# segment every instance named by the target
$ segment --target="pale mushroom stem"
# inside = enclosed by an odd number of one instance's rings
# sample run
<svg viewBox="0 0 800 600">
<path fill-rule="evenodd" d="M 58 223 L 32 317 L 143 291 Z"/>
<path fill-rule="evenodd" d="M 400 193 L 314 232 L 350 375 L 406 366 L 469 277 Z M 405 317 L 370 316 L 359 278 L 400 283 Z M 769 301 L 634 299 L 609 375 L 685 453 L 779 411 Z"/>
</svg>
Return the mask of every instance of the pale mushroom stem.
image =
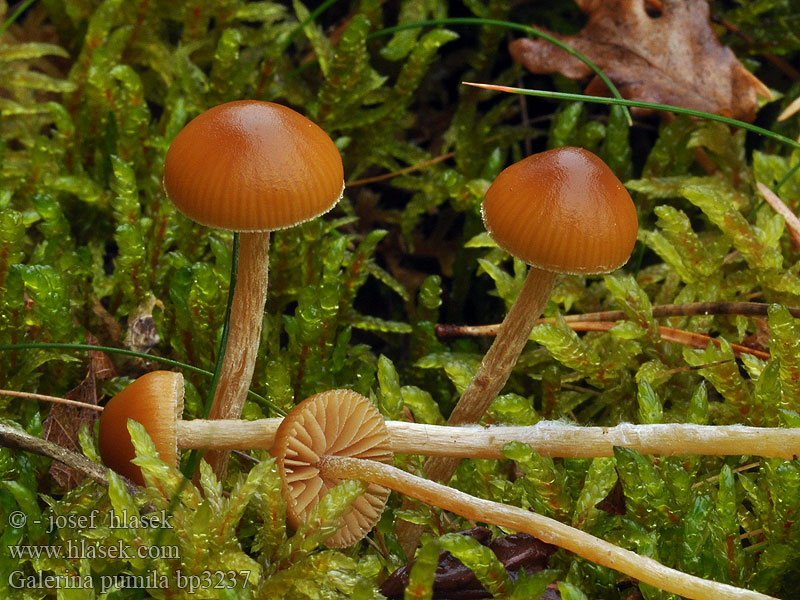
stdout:
<svg viewBox="0 0 800 600">
<path fill-rule="evenodd" d="M 501 324 L 496 337 L 483 359 L 474 377 L 460 398 L 447 421 L 448 425 L 459 425 L 477 423 L 504 386 L 525 345 L 536 322 L 548 301 L 557 274 L 531 266 L 518 296 Z M 441 458 L 432 458 L 426 462 L 425 471 L 427 477 L 436 481 L 448 482 L 459 463 L 459 459 Z"/>
<path fill-rule="evenodd" d="M 531 266 L 518 296 L 501 324 L 494 342 L 484 357 L 478 370 L 467 388 L 462 395 L 447 421 L 449 425 L 459 425 L 478 422 L 505 384 L 524 347 L 537 320 L 548 302 L 557 274 Z"/>
<path fill-rule="evenodd" d="M 624 424 L 611 427 L 584 427 L 545 420 L 533 426 L 454 427 L 392 421 L 386 421 L 394 453 L 462 458 L 503 459 L 503 446 L 511 442 L 523 442 L 543 456 L 578 458 L 613 456 L 615 446 L 629 448 L 648 455 L 671 456 L 692 454 L 701 455 L 749 455 L 790 460 L 800 453 L 800 429 L 750 427 L 741 425 L 717 426 L 673 423 L 648 425 Z M 177 446 L 182 449 L 197 449 L 206 448 L 228 450 L 268 449 L 273 446 L 276 432 L 283 419 L 273 418 L 254 421 L 206 420 L 177 421 Z"/>
<path fill-rule="evenodd" d="M 265 303 L 267 295 L 270 233 L 266 232 L 246 232 L 240 234 L 239 259 L 236 284 L 232 301 L 228 340 L 217 386 L 208 419 L 238 419 L 241 414 L 251 382 L 260 341 Z M 211 450 L 203 456 L 209 463 L 218 479 L 222 482 L 226 474 L 229 452 Z"/>
<path fill-rule="evenodd" d="M 447 421 L 448 425 L 460 425 L 478 422 L 504 386 L 526 343 L 533 327 L 548 302 L 557 273 L 530 266 L 524 283 L 517 298 L 504 319 L 490 348 L 484 357 L 474 377 L 460 398 Z M 448 482 L 459 465 L 460 458 L 432 457 L 425 462 L 424 471 L 427 478 L 436 481 Z M 410 555 L 417 546 L 422 532 L 422 526 L 401 520 L 397 528 L 397 534 L 406 553 Z"/>
<path fill-rule="evenodd" d="M 357 479 L 384 486 L 421 501 L 460 515 L 466 519 L 493 524 L 529 534 L 543 541 L 566 549 L 588 560 L 621 572 L 640 581 L 686 598 L 701 600 L 712 598 L 736 600 L 776 600 L 770 596 L 693 576 L 668 567 L 648 557 L 642 556 L 555 520 L 523 509 L 474 497 L 440 484 L 413 475 L 389 465 L 368 460 L 334 456 L 322 456 L 316 465 L 321 477 L 329 479 Z"/>
</svg>

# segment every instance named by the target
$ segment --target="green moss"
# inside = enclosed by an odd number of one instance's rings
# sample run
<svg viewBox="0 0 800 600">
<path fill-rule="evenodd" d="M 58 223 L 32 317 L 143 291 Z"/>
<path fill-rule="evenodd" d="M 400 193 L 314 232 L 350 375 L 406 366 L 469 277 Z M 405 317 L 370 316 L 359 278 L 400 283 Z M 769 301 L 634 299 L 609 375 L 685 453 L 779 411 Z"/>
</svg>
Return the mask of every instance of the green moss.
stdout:
<svg viewBox="0 0 800 600">
<path fill-rule="evenodd" d="M 377 35 L 386 26 L 463 14 L 525 22 L 532 15 L 563 31 L 579 30 L 576 13 L 550 6 L 533 9 L 503 0 L 470 0 L 459 6 L 438 0 L 336 2 L 312 19 L 313 2 L 42 0 L 28 8 L 0 39 L 0 344 L 97 341 L 107 346 L 136 349 L 209 370 L 215 365 L 228 292 L 232 235 L 193 224 L 170 205 L 161 186 L 164 156 L 172 139 L 193 116 L 218 103 L 250 97 L 289 104 L 322 124 L 341 150 L 349 185 L 342 202 L 329 216 L 272 235 L 269 300 L 252 389 L 268 401 L 246 405 L 246 417 L 272 416 L 317 391 L 346 386 L 371 397 L 387 417 L 441 424 L 474 374 L 490 339 L 438 337 L 436 323 L 477 325 L 500 321 L 519 291 L 527 266 L 507 256 L 484 234 L 479 205 L 486 188 L 499 171 L 531 149 L 575 143 L 598 152 L 633 191 L 640 220 L 640 250 L 625 270 L 602 278 L 560 276 L 545 312 L 556 321 L 540 325 L 484 421 L 528 425 L 543 417 L 609 426 L 622 421 L 798 426 L 798 324 L 785 307 L 800 305 L 797 255 L 782 220 L 754 193 L 755 180 L 774 187 L 795 212 L 800 196 L 795 153 L 720 125 L 678 117 L 651 131 L 629 124 L 622 109 L 530 101 L 524 119 L 518 98 L 458 86 L 463 79 L 516 85 L 523 71 L 506 54 L 506 31 L 497 27 L 449 25 Z M 545 574 L 509 581 L 495 559 L 451 534 L 466 523 L 422 506 L 404 510 L 393 496 L 375 540 L 342 552 L 321 549 L 330 524 L 361 487 L 342 484 L 303 531 L 287 531 L 276 467 L 263 451 L 257 467 L 236 466 L 222 484 L 202 470 L 203 493 L 181 485 L 180 473 L 159 461 L 141 431 L 136 437 L 149 486 L 141 497 L 132 497 L 113 476 L 109 492 L 87 482 L 70 491 L 58 489 L 41 457 L 0 448 L 0 516 L 20 509 L 30 516 L 142 513 L 146 505 L 170 511 L 182 528 L 160 534 L 150 529 L 45 532 L 41 526 L 12 527 L 0 517 L 0 547 L 74 542 L 176 545 L 181 558 L 126 561 L 26 560 L 24 572 L 108 575 L 236 570 L 240 587 L 208 597 L 377 598 L 376 584 L 404 560 L 393 526 L 399 516 L 424 524 L 432 537 L 420 550 L 407 597 L 430 598 L 435 559 L 442 547 L 456 552 L 496 596 L 533 597 L 556 579 L 563 598 L 624 597 L 615 573 L 558 552 Z M 743 471 L 753 457 L 648 457 L 620 449 L 612 458 L 581 460 L 541 457 L 525 447 L 510 447 L 504 461 L 463 461 L 453 484 L 468 492 L 545 512 L 686 571 L 787 597 L 797 589 L 799 475 L 795 461 L 765 460 Z M 0 350 L 0 387 L 63 396 L 85 379 L 86 353 L 50 348 Z M 800 17 L 789 2 L 771 0 L 748 4 L 713 3 L 713 12 L 747 32 L 755 42 L 736 51 L 760 62 L 761 43 L 792 61 L 799 46 L 791 25 Z M 766 322 L 739 315 L 652 316 L 654 304 L 752 301 L 772 303 Z M 50 408 L 45 404 L 0 397 L 2 417 L 38 436 Z M 575 333 L 559 315 L 600 310 L 622 310 L 627 318 L 608 331 Z M 659 325 L 718 337 L 720 347 L 690 348 L 660 338 Z M 112 393 L 156 363 L 113 355 L 117 377 L 102 386 Z M 199 414 L 210 380 L 187 371 L 187 417 Z M 625 515 L 611 515 L 596 507 L 619 481 L 628 507 Z M 764 62 L 758 74 L 792 101 L 799 91 Z M 770 107 L 759 115 L 759 123 L 796 139 L 797 118 L 778 124 Z M 770 360 L 734 354 L 731 344 L 749 340 L 770 347 Z M 99 598 L 164 597 L 164 591 L 119 588 Z M 403 468 L 420 470 L 420 458 L 398 457 Z M 98 458 L 85 429 L 80 440 L 88 456 Z M 0 561 L 0 592 L 8 579 L 8 561 Z M 157 335 L 136 337 L 143 318 Z M 644 598 L 669 597 L 641 585 Z M 388 173 L 396 176 L 378 181 L 356 181 Z M 576 88 L 557 78 L 555 88 Z"/>
</svg>

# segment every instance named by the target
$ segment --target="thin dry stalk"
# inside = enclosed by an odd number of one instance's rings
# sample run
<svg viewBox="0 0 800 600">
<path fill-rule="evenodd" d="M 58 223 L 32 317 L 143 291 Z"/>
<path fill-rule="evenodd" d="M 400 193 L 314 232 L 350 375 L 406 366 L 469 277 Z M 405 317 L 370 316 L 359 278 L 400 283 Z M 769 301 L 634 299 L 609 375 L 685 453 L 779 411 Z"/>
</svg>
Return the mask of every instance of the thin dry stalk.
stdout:
<svg viewBox="0 0 800 600">
<path fill-rule="evenodd" d="M 346 182 L 346 187 L 349 188 L 387 180 L 395 177 L 426 168 L 455 156 L 455 152 L 450 152 L 429 160 L 392 172 L 376 176 Z"/>
<path fill-rule="evenodd" d="M 339 456 L 323 456 L 317 464 L 321 475 L 328 478 L 359 479 L 384 486 L 421 501 L 458 514 L 469 520 L 490 523 L 529 534 L 547 543 L 559 546 L 595 563 L 618 571 L 645 583 L 693 600 L 706 600 L 710 598 L 729 600 L 776 600 L 764 594 L 693 576 L 668 567 L 648 557 L 642 556 L 555 520 L 520 508 L 474 497 L 446 486 L 413 475 L 389 465 L 373 461 Z"/>
<path fill-rule="evenodd" d="M 104 486 L 108 487 L 108 469 L 90 460 L 84 456 L 56 444 L 31 435 L 24 431 L 0 423 L 0 446 L 26 451 L 56 460 L 83 474 Z M 127 478 L 120 476 L 129 492 L 133 494 L 138 492 L 138 486 Z"/>
<path fill-rule="evenodd" d="M 717 339 L 707 335 L 663 326 L 659 326 L 658 329 L 661 339 L 701 349 L 706 347 L 709 341 L 719 347 L 721 342 Z M 495 336 L 499 327 L 498 323 L 480 326 L 466 326 L 436 325 L 435 330 L 438 336 L 444 337 L 461 335 L 468 336 Z M 582 315 L 571 315 L 572 319 L 565 318 L 567 325 L 575 331 L 609 331 L 619 323 L 617 322 L 588 320 L 589 321 L 577 321 Z M 769 360 L 770 353 L 739 344 L 731 343 L 731 347 L 736 357 L 744 353 L 753 355 L 763 360 Z M 538 324 L 556 322 L 552 319 L 539 319 Z"/>
<path fill-rule="evenodd" d="M 797 248 L 800 248 L 800 220 L 788 206 L 771 190 L 761 182 L 757 182 L 757 189 L 767 203 L 779 214 L 783 217 L 793 242 Z"/>
<path fill-rule="evenodd" d="M 101 406 L 73 400 L 40 394 L 10 390 L 0 390 L 0 396 L 19 397 L 19 398 L 28 399 L 40 400 L 58 404 L 73 406 L 80 408 L 95 410 L 99 412 L 103 410 Z"/>
</svg>

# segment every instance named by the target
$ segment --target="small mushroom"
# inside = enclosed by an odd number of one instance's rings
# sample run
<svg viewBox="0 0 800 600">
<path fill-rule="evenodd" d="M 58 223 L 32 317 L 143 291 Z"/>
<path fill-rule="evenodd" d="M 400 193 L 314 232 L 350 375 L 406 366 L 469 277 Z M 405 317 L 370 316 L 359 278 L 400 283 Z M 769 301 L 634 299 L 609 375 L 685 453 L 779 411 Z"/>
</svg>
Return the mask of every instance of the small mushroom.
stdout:
<svg viewBox="0 0 800 600">
<path fill-rule="evenodd" d="M 513 441 L 525 443 L 544 456 L 588 458 L 613 455 L 614 446 L 627 447 L 646 454 L 665 455 L 703 454 L 708 455 L 752 455 L 790 459 L 800 453 L 800 429 L 747 427 L 738 425 L 712 426 L 674 423 L 650 425 L 623 424 L 613 427 L 583 427 L 545 420 L 533 426 L 452 427 L 393 421 L 385 421 L 394 453 L 449 457 L 497 459 L 504 458 L 503 447 Z M 140 484 L 144 484 L 139 467 L 129 462 L 136 455 L 127 428 L 128 419 L 140 422 L 151 436 L 162 459 L 169 464 L 178 465 L 178 449 L 204 449 L 234 450 L 269 449 L 275 445 L 276 433 L 284 419 L 275 418 L 250 421 L 236 420 L 181 420 L 184 393 L 183 376 L 178 372 L 156 371 L 141 376 L 107 403 L 100 418 L 99 443 L 101 457 L 106 465 Z M 347 390 L 335 390 L 326 394 L 336 394 L 348 402 L 359 395 Z M 3 390 L 4 394 L 15 395 L 11 391 Z"/>
<path fill-rule="evenodd" d="M 559 546 L 595 563 L 614 569 L 638 580 L 690 599 L 768 599 L 766 595 L 689 575 L 667 567 L 648 557 L 642 556 L 555 520 L 520 508 L 478 498 L 437 483 L 413 475 L 391 466 L 391 439 L 380 414 L 368 399 L 354 392 L 335 390 L 315 395 L 296 406 L 280 424 L 271 453 L 277 459 L 286 492 L 289 517 L 294 527 L 310 513 L 327 490 L 341 480 L 356 479 L 369 483 L 368 489 L 354 504 L 339 530 L 327 544 L 339 547 L 349 545 L 363 537 L 377 522 L 388 495 L 388 488 L 474 521 L 492 524 L 530 534 L 547 543 Z"/>
<path fill-rule="evenodd" d="M 305 222 L 330 210 L 342 196 L 344 184 L 342 159 L 334 143 L 321 128 L 300 114 L 282 105 L 262 101 L 246 100 L 227 103 L 212 108 L 193 119 L 173 140 L 165 159 L 164 186 L 169 199 L 186 216 L 202 224 L 241 233 L 237 280 L 232 301 L 229 340 L 209 416 L 213 419 L 234 419 L 240 416 L 251 380 L 261 333 L 268 277 L 269 232 Z M 214 452 L 206 456 L 218 477 L 224 478 L 228 457 L 227 452 Z"/>
<path fill-rule="evenodd" d="M 166 463 L 177 466 L 179 461 L 177 425 L 183 412 L 184 390 L 183 376 L 179 373 L 166 371 L 152 371 L 141 376 L 110 400 L 105 406 L 99 420 L 99 431 L 98 444 L 101 457 L 105 465 L 140 485 L 145 485 L 141 469 L 130 461 L 135 457 L 135 450 L 127 428 L 128 420 L 134 420 L 143 425 L 154 443 L 160 457 Z"/>
<path fill-rule="evenodd" d="M 297 528 L 326 493 L 339 482 L 338 478 L 325 476 L 317 465 L 321 457 L 328 455 L 375 461 L 388 464 L 394 462 L 391 441 L 383 417 L 371 402 L 354 391 L 342 389 L 319 393 L 308 398 L 296 406 L 283 420 L 277 431 L 271 454 L 277 458 L 280 474 L 285 484 L 288 520 L 293 527 Z M 331 547 L 351 546 L 365 536 L 379 520 L 389 495 L 389 488 L 371 483 L 365 493 L 359 496 L 341 520 L 338 531 L 325 542 Z"/>
<path fill-rule="evenodd" d="M 635 244 L 638 228 L 637 213 L 630 196 L 616 176 L 603 161 L 589 151 L 574 147 L 562 147 L 530 156 L 502 171 L 486 192 L 482 206 L 483 219 L 488 232 L 501 248 L 530 265 L 525 282 L 474 377 L 448 418 L 448 425 L 477 423 L 505 384 L 529 337 L 536 320 L 546 305 L 558 273 L 579 274 L 594 274 L 614 271 L 627 261 Z M 426 476 L 438 481 L 448 481 L 458 465 L 458 460 L 431 457 L 425 467 Z"/>
</svg>

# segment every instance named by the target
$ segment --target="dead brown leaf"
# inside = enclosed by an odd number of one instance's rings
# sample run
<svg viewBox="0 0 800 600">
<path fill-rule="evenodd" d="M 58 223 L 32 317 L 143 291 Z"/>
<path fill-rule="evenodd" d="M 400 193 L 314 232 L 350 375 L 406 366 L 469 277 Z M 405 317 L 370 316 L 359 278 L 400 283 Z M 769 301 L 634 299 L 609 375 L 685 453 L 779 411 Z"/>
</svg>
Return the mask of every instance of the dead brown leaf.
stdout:
<svg viewBox="0 0 800 600">
<path fill-rule="evenodd" d="M 653 16 L 646 11 L 644 0 L 575 0 L 588 19 L 586 25 L 576 36 L 555 36 L 591 59 L 611 80 L 626 99 L 670 104 L 723 115 L 750 122 L 755 118 L 758 96 L 771 97 L 768 88 L 742 65 L 731 50 L 720 43 L 710 23 L 708 3 L 704 0 L 664 0 L 659 14 Z M 560 73 L 575 80 L 592 75 L 591 69 L 574 56 L 542 39 L 517 39 L 510 44 L 510 51 L 515 60 L 534 73 Z M 587 86 L 587 93 L 598 93 L 605 87 L 598 77 Z"/>
<path fill-rule="evenodd" d="M 618 478 L 614 486 L 605 498 L 596 504 L 595 508 L 614 515 L 626 515 L 626 502 L 624 494 L 624 490 L 620 479 Z"/>
<path fill-rule="evenodd" d="M 502 536 L 492 541 L 491 531 L 484 527 L 476 527 L 459 533 L 476 539 L 481 545 L 489 547 L 505 567 L 512 579 L 516 578 L 521 571 L 530 574 L 547 568 L 550 555 L 556 551 L 558 547 L 545 543 L 525 533 Z M 491 597 L 478 580 L 474 573 L 450 553 L 442 550 L 439 556 L 439 561 L 434 578 L 433 591 L 433 599 L 444 598 L 451 600 L 470 600 Z M 398 569 L 387 578 L 381 586 L 381 593 L 391 600 L 403 597 L 415 559 Z"/>
<path fill-rule="evenodd" d="M 91 426 L 97 417 L 97 411 L 59 404 L 55 404 L 51 409 L 43 424 L 43 438 L 69 450 L 80 452 L 78 441 L 78 433 L 84 422 Z M 111 378 L 116 375 L 113 365 L 105 353 L 98 351 L 90 351 L 87 375 L 79 385 L 65 395 L 66 399 L 73 400 L 97 406 L 97 382 Z M 54 461 L 50 468 L 50 474 L 63 489 L 68 490 L 76 486 L 85 475 L 62 462 Z M 96 344 L 97 340 L 90 335 L 87 343 Z"/>
</svg>

